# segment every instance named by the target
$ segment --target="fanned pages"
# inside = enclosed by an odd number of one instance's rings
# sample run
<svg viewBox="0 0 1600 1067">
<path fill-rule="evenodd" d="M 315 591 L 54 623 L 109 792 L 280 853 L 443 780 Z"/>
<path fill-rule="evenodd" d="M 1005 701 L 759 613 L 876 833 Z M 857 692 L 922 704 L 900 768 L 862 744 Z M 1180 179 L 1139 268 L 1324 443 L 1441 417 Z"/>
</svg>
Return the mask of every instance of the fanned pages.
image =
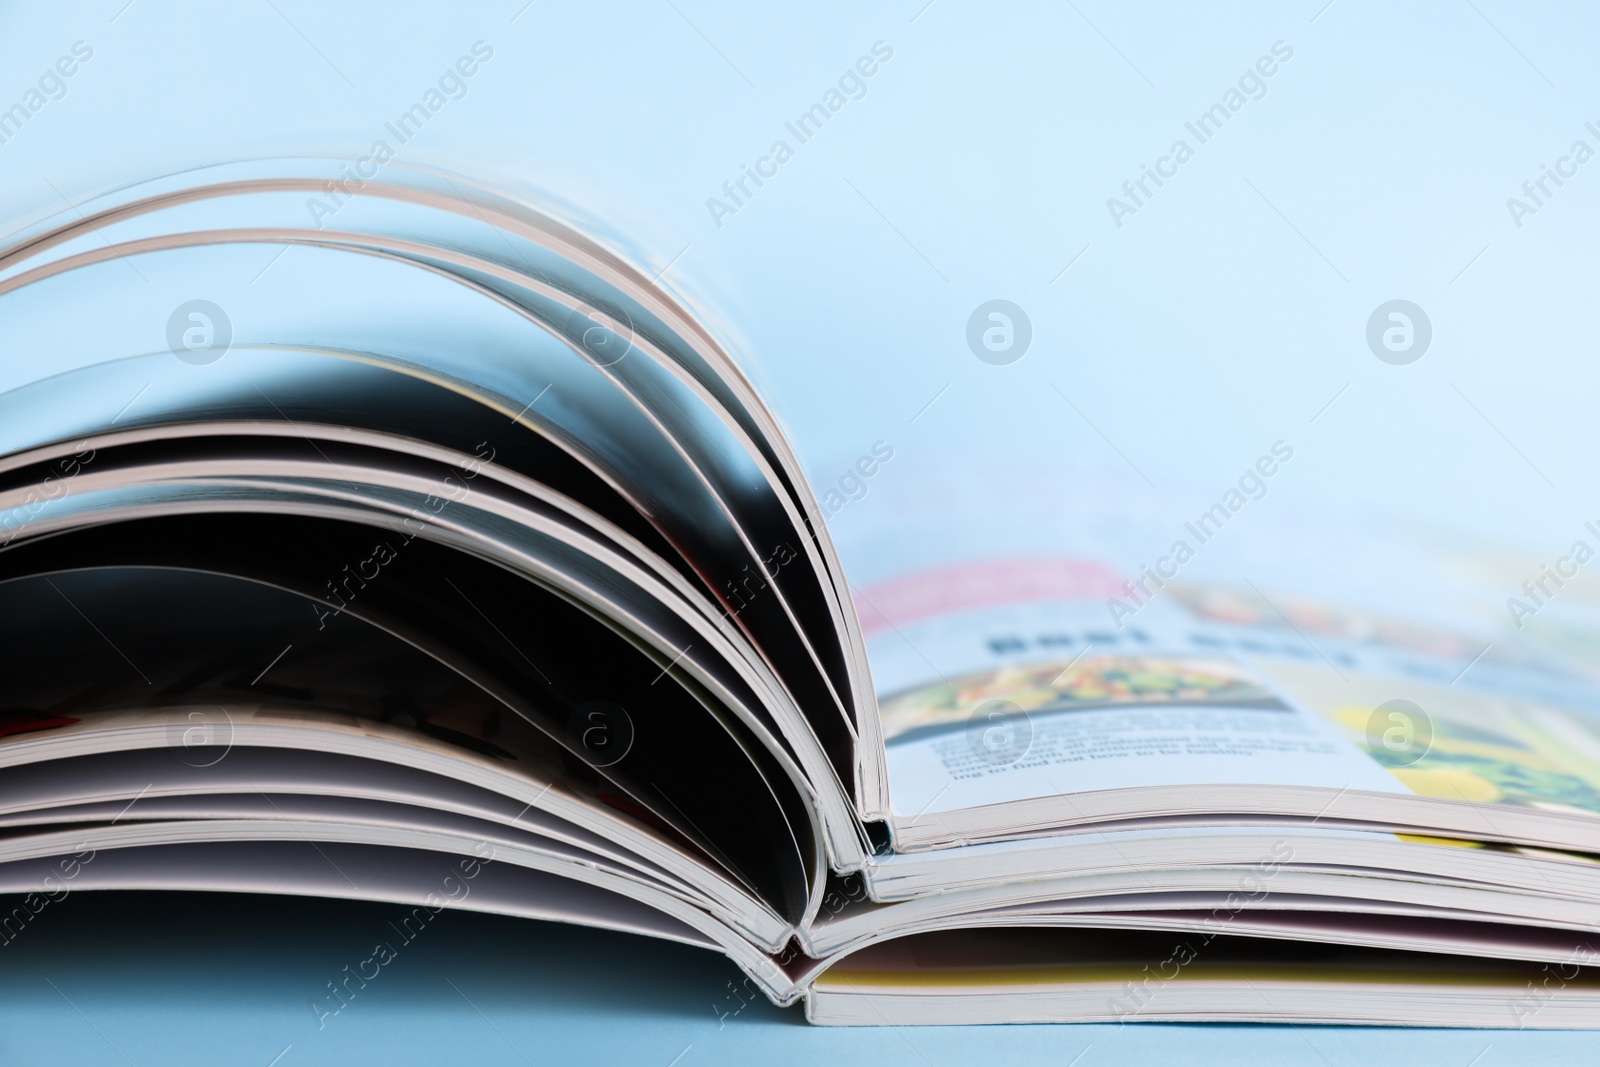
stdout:
<svg viewBox="0 0 1600 1067">
<path fill-rule="evenodd" d="M 334 160 L 234 164 L 130 186 L 13 231 L 0 251 L 0 545 L 0 888 L 29 897 L 71 888 L 204 890 L 337 896 L 472 909 L 636 932 L 725 952 L 769 998 L 827 1024 L 1210 1020 L 1568 1027 L 1600 1026 L 1600 674 L 1548 648 L 1475 642 L 1331 605 L 1179 583 L 1161 600 L 1086 556 L 1011 559 L 970 540 L 940 565 L 852 586 L 797 455 L 727 343 L 626 252 L 549 210 L 460 177 L 387 164 L 376 178 L 353 182 Z M 1258 464 L 1257 483 L 1294 455 L 1281 441 Z M 25 908 L 0 921 L 5 942 L 27 923 Z"/>
</svg>

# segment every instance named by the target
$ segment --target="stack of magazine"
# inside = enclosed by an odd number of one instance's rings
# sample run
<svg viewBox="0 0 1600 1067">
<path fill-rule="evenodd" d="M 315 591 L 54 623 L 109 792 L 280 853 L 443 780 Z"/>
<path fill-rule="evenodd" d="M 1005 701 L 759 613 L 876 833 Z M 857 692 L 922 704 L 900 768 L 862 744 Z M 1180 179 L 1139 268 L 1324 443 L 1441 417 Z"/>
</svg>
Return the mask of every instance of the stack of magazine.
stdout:
<svg viewBox="0 0 1600 1067">
<path fill-rule="evenodd" d="M 1084 556 L 968 557 L 869 584 L 851 584 L 796 453 L 726 343 L 648 270 L 569 219 L 460 177 L 385 164 L 373 175 L 324 160 L 237 164 L 127 187 L 14 230 L 0 249 L 0 587 L 0 892 L 0 943 L 21 937 L 51 901 L 73 890 L 146 889 L 295 894 L 399 902 L 415 924 L 453 907 L 634 932 L 726 953 L 758 991 L 822 1024 L 1226 1020 L 1514 1027 L 1600 1026 L 1600 676 L 1567 648 L 1483 644 L 1360 609 L 1188 583 L 1153 591 Z"/>
</svg>

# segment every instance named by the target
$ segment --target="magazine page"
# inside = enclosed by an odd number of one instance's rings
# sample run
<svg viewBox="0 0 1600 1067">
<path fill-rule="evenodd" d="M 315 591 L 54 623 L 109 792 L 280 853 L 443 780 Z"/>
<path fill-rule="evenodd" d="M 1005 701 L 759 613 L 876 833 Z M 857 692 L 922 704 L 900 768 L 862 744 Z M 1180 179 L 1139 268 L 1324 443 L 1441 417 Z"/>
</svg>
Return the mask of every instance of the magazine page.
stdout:
<svg viewBox="0 0 1600 1067">
<path fill-rule="evenodd" d="M 1222 654 L 1193 649 L 1152 625 L 1124 635 L 1106 626 L 1101 605 L 1068 603 L 985 607 L 957 614 L 875 629 L 872 612 L 863 612 L 879 685 L 892 799 L 897 817 L 1089 790 L 1149 786 L 1247 784 L 1395 790 L 1400 786 L 1335 727 L 1291 700 L 1261 674 Z M 1048 563 L 1005 561 L 974 565 L 972 574 L 948 574 L 940 580 L 992 586 Z M 926 680 L 930 662 L 943 667 L 934 681 Z"/>
<path fill-rule="evenodd" d="M 1233 547 L 1212 528 L 1180 525 L 1172 547 L 1134 570 L 1114 565 L 1128 541 L 1149 540 L 1163 518 L 1130 508 L 1115 479 L 1087 482 L 1053 508 L 1030 499 L 1005 526 L 938 521 L 1018 498 L 1017 473 L 980 482 L 967 470 L 932 472 L 907 463 L 899 481 L 873 487 L 886 498 L 878 512 L 860 508 L 843 543 L 873 579 L 854 587 L 879 697 L 894 825 L 903 841 L 924 841 L 942 813 L 966 811 L 961 827 L 981 833 L 981 808 L 1059 796 L 1062 821 L 1086 809 L 1072 794 L 1118 789 L 1250 786 L 1324 790 L 1339 816 L 1348 796 L 1384 794 L 1581 817 L 1600 815 L 1600 676 L 1578 655 L 1600 638 L 1599 600 L 1579 582 L 1533 626 L 1508 614 L 1505 592 L 1516 553 L 1495 543 L 1435 530 L 1387 526 L 1362 530 L 1335 518 L 1263 513 L 1227 532 L 1239 535 Z M 1506 837 L 1510 823 L 1478 815 L 1467 836 Z M 921 535 L 908 542 L 883 526 L 890 513 Z M 1049 551 L 1069 523 L 1076 552 Z M 1307 572 L 1307 557 L 1331 564 Z"/>
</svg>

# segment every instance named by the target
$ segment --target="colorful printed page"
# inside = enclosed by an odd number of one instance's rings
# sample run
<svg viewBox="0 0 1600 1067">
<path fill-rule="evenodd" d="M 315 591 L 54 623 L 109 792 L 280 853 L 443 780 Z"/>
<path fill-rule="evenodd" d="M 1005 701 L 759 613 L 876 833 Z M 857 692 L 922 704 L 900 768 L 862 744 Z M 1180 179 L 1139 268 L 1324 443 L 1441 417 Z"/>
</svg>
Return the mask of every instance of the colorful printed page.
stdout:
<svg viewBox="0 0 1600 1067">
<path fill-rule="evenodd" d="M 1458 635 L 1299 599 L 1269 606 L 1246 592 L 1211 586 L 1173 587 L 1119 629 L 1105 608 L 1125 584 L 1089 560 L 1021 559 L 958 565 L 866 588 L 858 594 L 881 706 L 892 806 L 901 817 L 1084 791 L 1145 786 L 1236 784 L 1408 793 L 1449 799 L 1600 813 L 1600 741 L 1587 708 L 1597 695 L 1594 682 L 1556 662 L 1506 646 L 1490 651 Z"/>
</svg>

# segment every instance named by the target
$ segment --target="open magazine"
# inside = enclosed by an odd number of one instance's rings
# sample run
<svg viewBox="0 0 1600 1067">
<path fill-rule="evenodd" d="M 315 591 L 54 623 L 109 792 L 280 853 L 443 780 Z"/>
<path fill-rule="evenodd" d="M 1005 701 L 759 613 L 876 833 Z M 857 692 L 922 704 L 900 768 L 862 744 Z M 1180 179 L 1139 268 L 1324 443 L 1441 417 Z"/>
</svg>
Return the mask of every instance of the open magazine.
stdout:
<svg viewBox="0 0 1600 1067">
<path fill-rule="evenodd" d="M 734 356 L 652 273 L 543 210 L 457 177 L 387 165 L 375 176 L 324 160 L 228 166 L 132 186 L 23 227 L 0 247 L 0 308 L 12 359 L 0 374 L 0 887 L 19 901 L 0 920 L 0 943 L 19 938 L 48 902 L 75 890 L 136 888 L 320 895 L 401 902 L 419 925 L 447 906 L 632 931 L 725 952 L 757 991 L 824 1024 L 1228 1020 L 1520 1027 L 1600 1026 L 1600 675 L 1558 644 L 1494 645 L 1346 606 L 1173 581 L 1157 597 L 1088 557 L 970 558 L 853 586 L 794 451 Z M 332 983 L 313 1015 L 336 1013 L 346 993 Z"/>
</svg>

